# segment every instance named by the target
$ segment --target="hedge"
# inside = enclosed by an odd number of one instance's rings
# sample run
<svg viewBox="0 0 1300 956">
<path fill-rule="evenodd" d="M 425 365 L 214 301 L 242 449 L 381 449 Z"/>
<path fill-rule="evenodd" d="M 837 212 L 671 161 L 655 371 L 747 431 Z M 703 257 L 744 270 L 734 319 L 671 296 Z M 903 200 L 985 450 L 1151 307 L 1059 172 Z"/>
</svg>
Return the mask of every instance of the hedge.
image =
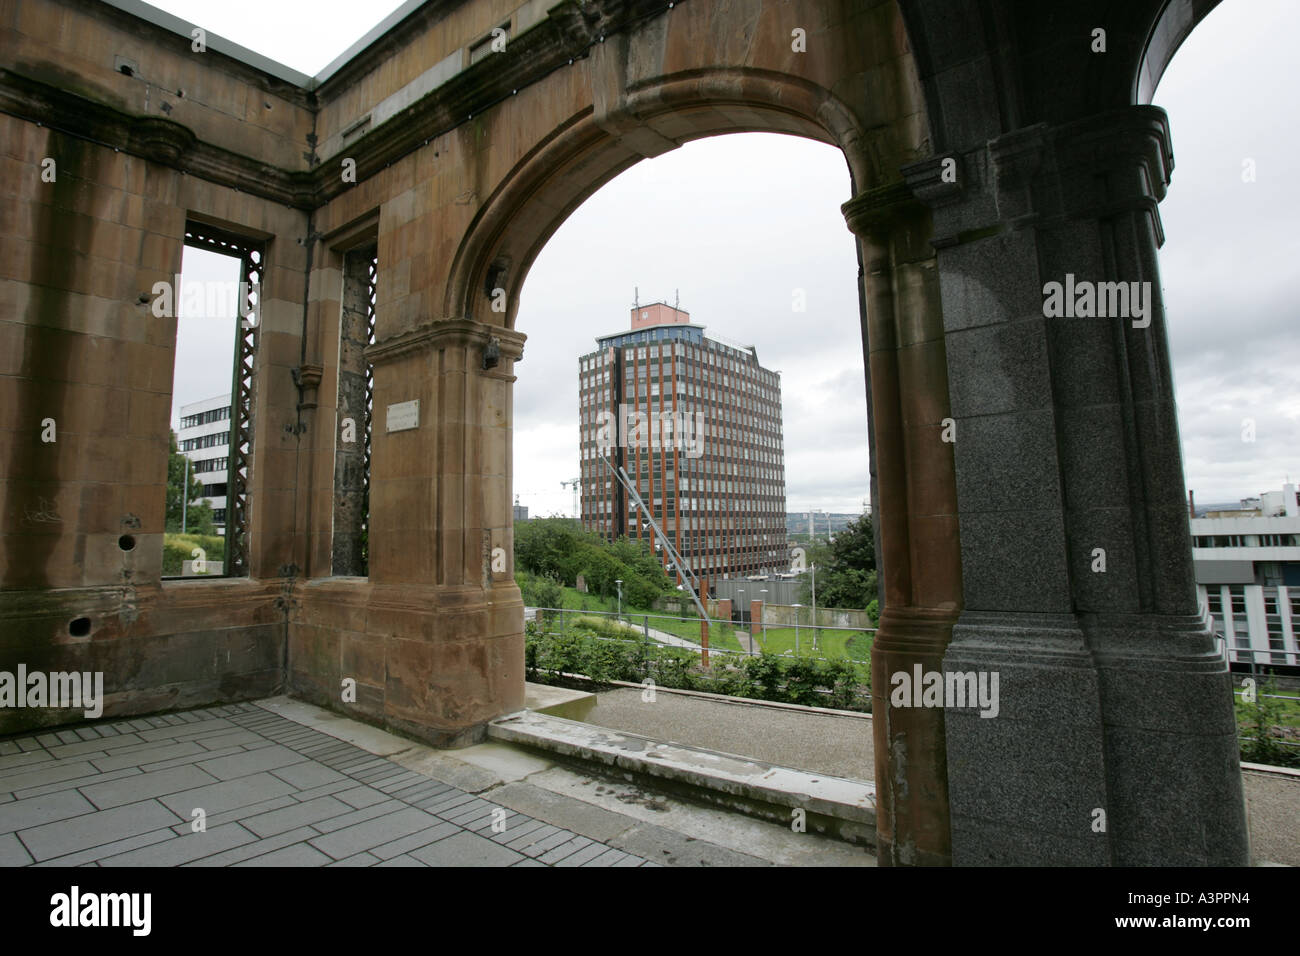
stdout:
<svg viewBox="0 0 1300 956">
<path fill-rule="evenodd" d="M 532 682 L 565 683 L 565 675 L 579 675 L 594 683 L 653 681 L 657 686 L 702 691 L 746 698 L 870 712 L 869 664 L 843 659 L 826 661 L 808 658 L 791 658 L 767 653 L 743 657 L 714 654 L 711 668 L 700 667 L 698 651 L 627 640 L 625 631 L 607 623 L 588 620 L 558 632 L 543 633 L 535 622 L 529 622 L 525 628 L 526 676 Z"/>
</svg>

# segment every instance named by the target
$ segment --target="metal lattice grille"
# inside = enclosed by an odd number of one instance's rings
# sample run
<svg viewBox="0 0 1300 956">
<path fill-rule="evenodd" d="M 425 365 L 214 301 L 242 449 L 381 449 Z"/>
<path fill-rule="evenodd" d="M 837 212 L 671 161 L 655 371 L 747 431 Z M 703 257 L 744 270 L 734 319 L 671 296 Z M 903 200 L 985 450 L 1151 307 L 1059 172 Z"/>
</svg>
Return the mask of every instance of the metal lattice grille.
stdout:
<svg viewBox="0 0 1300 956">
<path fill-rule="evenodd" d="M 226 556 L 223 570 L 226 576 L 246 576 L 249 572 L 247 536 L 249 518 L 248 495 L 253 442 L 254 370 L 260 324 L 260 286 L 264 270 L 264 251 L 260 244 L 203 224 L 188 223 L 185 238 L 186 245 L 236 257 L 240 260 L 241 315 L 231 317 L 237 323 L 237 342 L 231 394 L 231 429 L 229 443 L 226 518 Z"/>
<path fill-rule="evenodd" d="M 363 505 L 361 514 L 362 528 L 368 535 L 372 424 L 373 420 L 373 370 L 370 362 L 364 361 L 365 387 L 365 410 L 363 464 Z M 371 346 L 375 341 L 375 330 L 377 275 L 377 246 L 370 254 L 367 270 L 366 309 L 366 343 Z"/>
</svg>

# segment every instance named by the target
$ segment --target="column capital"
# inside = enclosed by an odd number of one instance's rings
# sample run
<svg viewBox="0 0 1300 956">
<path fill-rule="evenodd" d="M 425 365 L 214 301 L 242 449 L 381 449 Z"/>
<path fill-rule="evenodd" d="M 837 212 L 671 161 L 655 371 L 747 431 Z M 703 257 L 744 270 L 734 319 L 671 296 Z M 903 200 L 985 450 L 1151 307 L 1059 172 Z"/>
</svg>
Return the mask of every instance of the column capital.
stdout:
<svg viewBox="0 0 1300 956">
<path fill-rule="evenodd" d="M 1063 219 L 1102 219 L 1127 213 L 1149 212 L 1155 225 L 1158 246 L 1164 241 L 1157 205 L 1165 196 L 1174 165 L 1167 113 L 1155 106 L 1133 106 L 1097 114 L 1062 126 L 1053 131 L 1055 186 L 1041 197 L 1045 215 Z"/>
<path fill-rule="evenodd" d="M 522 358 L 525 335 L 517 331 L 464 318 L 450 318 L 430 321 L 372 344 L 365 349 L 365 359 L 375 366 L 419 350 L 453 347 L 478 347 L 483 350 L 495 345 L 501 357 L 516 361 Z"/>
<path fill-rule="evenodd" d="M 920 212 L 923 208 L 906 182 L 896 182 L 865 190 L 840 206 L 850 231 L 860 238 L 871 238 L 890 228 L 895 221 L 908 215 Z"/>
<path fill-rule="evenodd" d="M 1145 213 L 1152 215 L 1159 243 L 1164 242 L 1157 209 L 1166 192 L 1173 166 L 1168 119 L 1163 110 L 1153 106 L 1133 106 L 1101 112 L 1058 126 L 1043 123 L 1008 131 L 961 158 L 957 188 L 948 183 L 948 190 L 934 189 L 932 168 L 944 158 L 936 158 L 903 170 L 915 196 L 934 210 L 935 246 L 939 248 L 1029 226 L 1056 226 L 1071 221 L 1104 219 L 1124 214 Z"/>
</svg>

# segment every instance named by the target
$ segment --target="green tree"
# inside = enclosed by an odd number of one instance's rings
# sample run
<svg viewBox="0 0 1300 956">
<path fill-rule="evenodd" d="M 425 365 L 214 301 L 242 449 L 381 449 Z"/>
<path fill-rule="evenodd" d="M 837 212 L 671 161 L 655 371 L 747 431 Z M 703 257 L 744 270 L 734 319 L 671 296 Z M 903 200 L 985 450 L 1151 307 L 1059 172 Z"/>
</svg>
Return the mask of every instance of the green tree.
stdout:
<svg viewBox="0 0 1300 956">
<path fill-rule="evenodd" d="M 188 493 L 186 497 L 187 458 L 179 452 L 177 437 L 174 431 L 170 433 L 170 447 L 166 501 L 166 532 L 181 533 L 184 518 L 184 530 L 192 534 L 212 535 L 216 533 L 211 506 L 202 501 L 205 486 L 194 474 L 191 466 L 189 472 Z"/>
<path fill-rule="evenodd" d="M 819 607 L 842 608 L 865 608 L 878 597 L 873 525 L 870 514 L 864 513 L 835 535 L 831 543 L 817 542 L 806 549 L 805 563 L 810 567 L 816 564 L 817 602 Z M 811 572 L 803 575 L 800 587 L 800 603 L 811 604 Z"/>
<path fill-rule="evenodd" d="M 621 579 L 625 605 L 636 608 L 647 608 L 659 595 L 673 591 L 675 582 L 663 569 L 647 542 L 622 539 L 609 543 L 598 535 L 585 531 L 575 520 L 563 518 L 544 518 L 517 525 L 515 529 L 515 561 L 517 570 L 541 577 L 549 577 L 567 586 L 576 586 L 577 575 L 583 575 L 589 590 L 603 597 L 614 597 Z"/>
</svg>

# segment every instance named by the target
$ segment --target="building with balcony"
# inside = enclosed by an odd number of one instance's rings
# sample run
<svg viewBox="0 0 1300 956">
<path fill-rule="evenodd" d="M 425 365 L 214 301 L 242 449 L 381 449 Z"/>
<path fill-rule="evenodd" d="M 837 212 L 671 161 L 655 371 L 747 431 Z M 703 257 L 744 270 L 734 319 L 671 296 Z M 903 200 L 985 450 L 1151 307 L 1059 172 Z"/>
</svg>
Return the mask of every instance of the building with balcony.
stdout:
<svg viewBox="0 0 1300 956">
<path fill-rule="evenodd" d="M 761 367 L 755 348 L 735 346 L 705 334 L 705 327 L 691 322 L 689 313 L 664 303 L 633 306 L 630 329 L 597 338 L 597 349 L 579 358 L 581 517 L 584 526 L 611 540 L 621 536 L 646 539 L 657 548 L 649 523 L 611 470 L 623 467 L 641 497 L 706 595 L 713 581 L 728 576 L 788 570 L 780 373 Z"/>
</svg>

